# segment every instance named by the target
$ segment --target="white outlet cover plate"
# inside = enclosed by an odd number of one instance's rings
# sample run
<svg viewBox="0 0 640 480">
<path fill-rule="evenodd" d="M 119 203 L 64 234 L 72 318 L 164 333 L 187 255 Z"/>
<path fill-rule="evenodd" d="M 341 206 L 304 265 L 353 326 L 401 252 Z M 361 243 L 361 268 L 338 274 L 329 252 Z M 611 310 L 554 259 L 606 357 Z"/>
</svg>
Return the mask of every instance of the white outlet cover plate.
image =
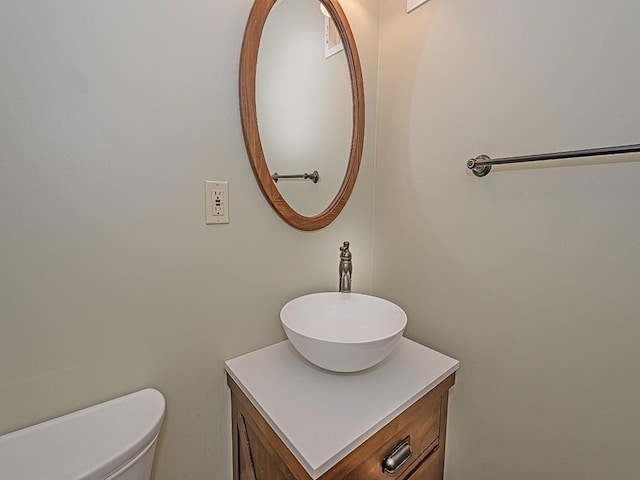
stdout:
<svg viewBox="0 0 640 480">
<path fill-rule="evenodd" d="M 421 5 L 427 2 L 429 0 L 407 0 L 407 13 L 415 9 Z"/>
<path fill-rule="evenodd" d="M 205 181 L 205 197 L 206 219 L 206 224 L 225 224 L 229 223 L 229 207 L 228 182 L 224 181 Z"/>
</svg>

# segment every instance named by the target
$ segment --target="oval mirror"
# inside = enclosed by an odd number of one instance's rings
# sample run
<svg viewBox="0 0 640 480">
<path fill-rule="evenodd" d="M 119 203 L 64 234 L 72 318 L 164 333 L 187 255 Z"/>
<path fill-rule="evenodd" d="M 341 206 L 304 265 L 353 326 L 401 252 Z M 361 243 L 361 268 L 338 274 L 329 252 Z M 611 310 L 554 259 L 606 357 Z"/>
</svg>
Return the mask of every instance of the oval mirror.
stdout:
<svg viewBox="0 0 640 480">
<path fill-rule="evenodd" d="M 337 0 L 308 1 L 292 0 L 255 0 L 246 27 L 240 59 L 240 110 L 245 143 L 254 174 L 267 201 L 287 223 L 302 230 L 316 230 L 324 227 L 336 218 L 348 200 L 355 183 L 362 155 L 364 131 L 364 95 L 361 69 L 354 39 L 345 15 Z M 321 4 L 334 22 L 326 22 L 319 8 Z M 331 39 L 331 28 L 336 30 L 337 38 Z M 311 178 L 289 178 L 310 174 Z"/>
</svg>

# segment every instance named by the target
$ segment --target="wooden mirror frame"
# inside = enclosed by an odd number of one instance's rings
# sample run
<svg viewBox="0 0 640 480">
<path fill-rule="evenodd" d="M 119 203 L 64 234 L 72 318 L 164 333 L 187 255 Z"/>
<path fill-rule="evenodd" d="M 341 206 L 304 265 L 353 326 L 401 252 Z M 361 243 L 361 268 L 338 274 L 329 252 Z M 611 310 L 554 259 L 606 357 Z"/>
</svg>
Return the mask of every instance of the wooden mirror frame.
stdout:
<svg viewBox="0 0 640 480">
<path fill-rule="evenodd" d="M 277 0 L 255 0 L 249 16 L 244 35 L 240 57 L 239 84 L 240 112 L 245 144 L 251 165 L 258 184 L 267 200 L 281 218 L 290 225 L 303 231 L 313 231 L 325 227 L 335 219 L 344 207 L 353 190 L 359 169 L 362 155 L 364 138 L 364 89 L 360 62 L 354 38 L 345 14 L 337 0 L 318 0 L 326 7 L 334 21 L 339 32 L 346 56 L 350 75 L 353 108 L 351 145 L 346 173 L 339 190 L 329 206 L 318 215 L 309 217 L 301 215 L 285 201 L 271 177 L 262 146 L 259 132 L 256 108 L 256 74 L 259 46 L 264 26 L 270 11 Z"/>
</svg>

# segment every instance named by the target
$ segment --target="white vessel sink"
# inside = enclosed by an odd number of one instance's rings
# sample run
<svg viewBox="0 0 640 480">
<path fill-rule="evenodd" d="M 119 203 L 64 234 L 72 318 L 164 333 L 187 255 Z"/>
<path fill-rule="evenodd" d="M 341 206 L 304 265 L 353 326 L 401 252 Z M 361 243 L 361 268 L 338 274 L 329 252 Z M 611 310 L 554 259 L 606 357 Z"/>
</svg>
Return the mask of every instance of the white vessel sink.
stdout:
<svg viewBox="0 0 640 480">
<path fill-rule="evenodd" d="M 391 302 L 374 296 L 352 293 L 327 292 L 301 296 L 287 303 L 282 309 L 280 315 L 283 327 L 291 343 L 302 356 L 319 367 L 336 372 L 353 372 L 363 370 L 373 366 L 380 362 L 392 352 L 402 335 L 407 323 L 407 316 L 401 308 Z"/>
</svg>

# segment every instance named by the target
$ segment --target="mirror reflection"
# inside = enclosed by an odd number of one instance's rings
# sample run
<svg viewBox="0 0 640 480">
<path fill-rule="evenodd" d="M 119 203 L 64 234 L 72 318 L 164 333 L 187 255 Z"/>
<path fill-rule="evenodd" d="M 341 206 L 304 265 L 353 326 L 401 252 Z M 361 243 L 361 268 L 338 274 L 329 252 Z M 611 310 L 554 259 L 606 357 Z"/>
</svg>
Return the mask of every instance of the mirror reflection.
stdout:
<svg viewBox="0 0 640 480">
<path fill-rule="evenodd" d="M 281 179 L 276 185 L 284 200 L 301 215 L 314 217 L 326 209 L 338 192 L 345 176 L 349 159 L 353 122 L 353 108 L 350 75 L 345 52 L 339 48 L 328 51 L 325 47 L 325 16 L 321 11 L 319 2 L 311 0 L 279 0 L 270 10 L 260 41 L 256 75 L 256 111 L 262 146 L 270 173 L 285 175 L 319 172 L 320 180 L 316 183 L 301 179 Z"/>
</svg>

